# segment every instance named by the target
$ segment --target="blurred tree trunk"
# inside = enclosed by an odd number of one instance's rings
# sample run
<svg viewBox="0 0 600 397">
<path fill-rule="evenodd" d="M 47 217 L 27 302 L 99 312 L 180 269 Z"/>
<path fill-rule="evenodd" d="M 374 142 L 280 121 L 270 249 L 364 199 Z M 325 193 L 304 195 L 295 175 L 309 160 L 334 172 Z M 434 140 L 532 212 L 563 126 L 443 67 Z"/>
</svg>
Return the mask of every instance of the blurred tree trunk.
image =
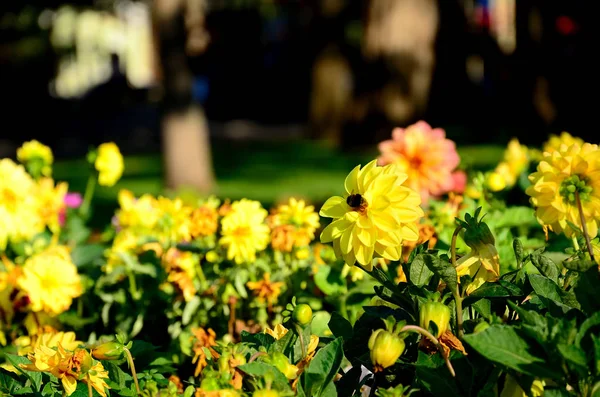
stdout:
<svg viewBox="0 0 600 397">
<path fill-rule="evenodd" d="M 161 122 L 166 182 L 168 188 L 191 187 L 205 193 L 211 191 L 214 185 L 214 178 L 207 122 L 202 108 L 194 102 L 192 96 L 193 74 L 188 62 L 188 57 L 202 53 L 208 44 L 208 35 L 204 28 L 204 19 L 206 7 L 206 0 L 154 0 L 154 20 L 156 43 L 158 47 L 160 72 L 163 93 Z"/>
<path fill-rule="evenodd" d="M 389 121 L 401 125 L 410 122 L 413 118 L 422 116 L 427 106 L 432 77 L 435 64 L 435 40 L 438 28 L 439 18 L 436 0 L 369 0 L 364 25 L 363 53 L 367 60 L 383 62 L 392 77 L 377 93 L 375 107 L 383 111 Z"/>
</svg>

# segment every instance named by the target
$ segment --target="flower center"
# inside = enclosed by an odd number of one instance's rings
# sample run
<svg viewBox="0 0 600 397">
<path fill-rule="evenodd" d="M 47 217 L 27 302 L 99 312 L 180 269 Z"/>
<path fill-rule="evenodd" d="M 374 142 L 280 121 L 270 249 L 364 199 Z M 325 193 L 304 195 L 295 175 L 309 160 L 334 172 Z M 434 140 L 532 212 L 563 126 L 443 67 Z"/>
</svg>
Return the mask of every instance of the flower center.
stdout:
<svg viewBox="0 0 600 397">
<path fill-rule="evenodd" d="M 353 211 L 356 211 L 360 213 L 364 213 L 365 212 L 368 205 L 368 204 L 365 198 L 360 194 L 350 194 L 346 199 L 346 203 L 351 207 Z"/>
<path fill-rule="evenodd" d="M 240 226 L 234 230 L 233 235 L 240 238 L 247 237 L 251 235 L 251 231 L 249 227 L 247 226 Z"/>
<path fill-rule="evenodd" d="M 591 193 L 593 189 L 588 183 L 588 179 L 584 177 L 577 175 L 573 175 L 562 181 L 559 190 L 560 194 L 564 200 L 571 204 L 576 204 L 576 194 L 577 192 L 582 202 L 589 201 Z"/>
</svg>

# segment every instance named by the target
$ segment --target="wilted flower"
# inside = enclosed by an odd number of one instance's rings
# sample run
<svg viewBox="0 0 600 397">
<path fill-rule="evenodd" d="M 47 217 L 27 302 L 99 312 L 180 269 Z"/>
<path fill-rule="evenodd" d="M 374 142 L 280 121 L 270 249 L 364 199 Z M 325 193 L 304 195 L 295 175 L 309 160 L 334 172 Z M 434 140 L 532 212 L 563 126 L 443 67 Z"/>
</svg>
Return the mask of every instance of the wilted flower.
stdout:
<svg viewBox="0 0 600 397">
<path fill-rule="evenodd" d="M 30 174 L 37 178 L 41 176 L 50 176 L 52 172 L 53 155 L 50 148 L 36 140 L 32 140 L 24 143 L 17 151 L 17 158 L 20 163 L 24 164 Z"/>
<path fill-rule="evenodd" d="M 274 250 L 284 252 L 291 252 L 293 249 L 295 241 L 295 227 L 291 225 L 281 225 L 273 227 L 271 234 L 271 245 Z"/>
<path fill-rule="evenodd" d="M 82 294 L 82 287 L 80 278 L 76 267 L 73 263 L 68 250 L 66 246 L 51 246 L 45 250 L 27 259 L 23 267 L 23 275 L 18 281 L 19 288 L 28 294 L 32 311 L 44 311 L 51 315 L 57 315 L 65 311 L 70 307 L 72 300 Z"/>
<path fill-rule="evenodd" d="M 163 264 L 168 275 L 168 281 L 176 285 L 183 295 L 185 301 L 188 302 L 195 296 L 197 291 L 193 281 L 196 274 L 196 266 L 199 262 L 199 259 L 197 255 L 188 251 L 181 251 L 175 248 L 171 248 L 163 255 Z"/>
<path fill-rule="evenodd" d="M 407 176 L 399 172 L 397 167 L 391 164 L 383 167 L 377 166 L 375 159 L 361 169 L 360 165 L 355 167 L 347 177 L 345 183 L 346 197 L 335 196 L 328 199 L 320 210 L 321 216 L 334 218 L 333 222 L 324 229 L 321 235 L 321 242 L 332 242 L 337 258 L 343 258 L 348 265 L 354 265 L 357 261 L 368 270 L 372 270 L 372 260 L 375 255 L 391 260 L 400 260 L 403 241 L 416 241 L 419 237 L 416 221 L 423 216 L 423 210 L 419 207 L 420 201 L 419 195 L 411 189 L 403 186 Z"/>
<path fill-rule="evenodd" d="M 546 152 L 536 171 L 529 176 L 532 185 L 525 191 L 531 198 L 531 202 L 536 208 L 536 215 L 541 225 L 546 225 L 556 233 L 564 233 L 568 238 L 579 232 L 570 226 L 570 223 L 582 229 L 581 219 L 578 209 L 577 196 L 579 196 L 588 232 L 591 238 L 597 235 L 600 216 L 600 151 L 597 145 L 586 143 L 581 146 L 576 144 L 569 146 L 564 145 L 558 150 L 551 153 Z"/>
<path fill-rule="evenodd" d="M 204 328 L 197 328 L 192 330 L 194 343 L 193 350 L 195 354 L 192 363 L 197 365 L 194 376 L 198 377 L 202 371 L 208 364 L 205 349 L 209 350 L 212 359 L 219 358 L 219 354 L 212 348 L 217 345 L 215 332 L 209 328 L 207 332 Z"/>
<path fill-rule="evenodd" d="M 234 202 L 231 206 L 231 211 L 221 219 L 222 235 L 218 243 L 227 249 L 227 259 L 234 260 L 238 264 L 246 262 L 253 262 L 256 258 L 256 252 L 264 250 L 268 244 L 269 238 L 269 228 L 264 222 L 268 212 L 256 201 L 244 199 Z"/>
<path fill-rule="evenodd" d="M 98 148 L 97 156 L 95 160 L 94 165 L 99 174 L 98 178 L 98 182 L 100 185 L 109 187 L 115 185 L 117 181 L 121 178 L 124 168 L 123 158 L 117 145 L 112 142 L 101 144 Z"/>
<path fill-rule="evenodd" d="M 455 189 L 457 180 L 453 177 L 453 173 L 460 162 L 460 158 L 455 147 L 455 143 L 445 137 L 445 131 L 440 128 L 432 129 L 428 123 L 421 121 L 406 128 L 395 128 L 392 133 L 392 139 L 379 143 L 381 154 L 378 160 L 380 165 L 395 164 L 399 166 L 400 172 L 407 173 L 407 180 L 406 185 L 419 193 L 423 202 L 426 203 L 430 195 L 439 196 Z"/>
<path fill-rule="evenodd" d="M 216 209 L 208 205 L 203 205 L 198 208 L 194 209 L 191 215 L 190 228 L 191 236 L 195 238 L 198 237 L 203 237 L 212 235 L 217 232 L 218 224 L 218 213 Z"/>
</svg>

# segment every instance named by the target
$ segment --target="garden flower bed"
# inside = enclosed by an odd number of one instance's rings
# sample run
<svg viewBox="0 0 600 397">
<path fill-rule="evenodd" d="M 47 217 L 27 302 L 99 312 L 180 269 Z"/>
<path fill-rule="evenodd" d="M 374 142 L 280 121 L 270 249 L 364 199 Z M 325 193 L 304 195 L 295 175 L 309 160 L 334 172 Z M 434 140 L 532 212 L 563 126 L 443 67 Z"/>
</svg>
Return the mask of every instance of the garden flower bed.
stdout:
<svg viewBox="0 0 600 397">
<path fill-rule="evenodd" d="M 443 130 L 421 122 L 404 129 L 394 129 L 390 140 L 380 143 L 380 157 L 348 169 L 347 176 L 330 189 L 339 192 L 320 204 L 292 197 L 268 210 L 250 197 L 233 201 L 213 196 L 199 199 L 118 191 L 118 209 L 102 230 L 89 228 L 96 185 L 113 187 L 124 173 L 124 162 L 117 145 L 106 143 L 88 153 L 89 179 L 83 195 L 70 191 L 66 183 L 53 180 L 53 151 L 37 141 L 26 142 L 17 152 L 17 161 L 0 159 L 0 395 L 13 396 L 319 396 L 594 396 L 600 393 L 600 304 L 596 293 L 599 289 L 600 149 L 566 133 L 551 137 L 539 149 L 527 148 L 514 139 L 508 143 L 502 162 L 486 173 L 467 168 Z"/>
</svg>

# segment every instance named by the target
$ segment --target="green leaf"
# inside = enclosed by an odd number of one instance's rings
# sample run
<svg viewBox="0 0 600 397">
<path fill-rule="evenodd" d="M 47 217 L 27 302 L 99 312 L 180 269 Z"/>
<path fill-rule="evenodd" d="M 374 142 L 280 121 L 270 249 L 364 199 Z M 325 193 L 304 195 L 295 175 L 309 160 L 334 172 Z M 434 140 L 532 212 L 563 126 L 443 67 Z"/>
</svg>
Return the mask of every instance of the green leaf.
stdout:
<svg viewBox="0 0 600 397">
<path fill-rule="evenodd" d="M 486 299 L 480 299 L 480 300 L 472 304 L 473 308 L 483 317 L 486 319 L 490 319 L 491 315 L 491 304 L 490 300 Z"/>
<path fill-rule="evenodd" d="M 277 390 L 284 391 L 289 391 L 290 389 L 289 383 L 285 375 L 280 372 L 275 366 L 262 362 L 256 361 L 235 367 L 248 375 L 249 375 L 255 378 L 262 379 L 266 376 L 270 376 L 273 381 L 273 388 Z"/>
<path fill-rule="evenodd" d="M 330 329 L 334 336 L 339 337 L 343 337 L 344 341 L 348 341 L 352 338 L 353 334 L 353 329 L 351 323 L 337 312 L 332 312 L 331 319 L 328 324 Z"/>
<path fill-rule="evenodd" d="M 556 283 L 545 277 L 540 275 L 534 274 L 528 274 L 528 278 L 532 287 L 538 296 L 549 299 L 556 302 L 563 303 L 560 287 Z"/>
<path fill-rule="evenodd" d="M 250 345 L 257 349 L 262 346 L 268 348 L 276 341 L 271 335 L 263 333 L 259 333 L 253 334 L 246 331 L 242 331 L 241 336 L 241 341 Z"/>
<path fill-rule="evenodd" d="M 238 268 L 235 273 L 234 282 L 236 290 L 240 296 L 240 297 L 245 299 L 248 297 L 246 287 L 245 289 L 246 282 L 248 282 L 249 277 L 248 270 L 244 269 L 240 269 Z"/>
<path fill-rule="evenodd" d="M 587 366 L 587 362 L 586 355 L 583 350 L 576 346 L 563 344 L 558 344 L 557 346 L 558 350 L 561 354 L 564 359 L 576 365 L 586 368 Z"/>
<path fill-rule="evenodd" d="M 89 395 L 88 387 L 86 383 L 82 382 L 78 382 L 77 385 L 76 390 L 68 397 L 88 397 Z"/>
<path fill-rule="evenodd" d="M 464 339 L 469 345 L 483 356 L 490 360 L 510 368 L 532 376 L 543 377 L 554 377 L 558 378 L 562 375 L 558 374 L 546 367 L 545 359 L 536 356 L 531 353 L 532 348 L 527 341 L 522 338 L 516 331 L 514 327 L 502 325 L 493 325 L 481 332 L 464 336 Z"/>
<path fill-rule="evenodd" d="M 435 274 L 439 276 L 446 284 L 449 290 L 453 292 L 457 290 L 457 274 L 455 268 L 448 262 L 436 256 L 429 254 L 423 254 L 423 259 L 428 268 Z"/>
<path fill-rule="evenodd" d="M 78 267 L 80 267 L 91 264 L 95 261 L 103 257 L 106 247 L 100 244 L 86 244 L 84 245 L 79 245 L 75 246 L 71 252 L 71 257 L 74 264 Z"/>
<path fill-rule="evenodd" d="M 545 276 L 557 284 L 558 280 L 559 270 L 557 266 L 552 260 L 545 256 L 541 254 L 541 252 L 536 251 L 531 254 L 531 261 L 541 274 Z"/>
<path fill-rule="evenodd" d="M 302 375 L 303 379 L 304 390 L 308 395 L 316 397 L 323 396 L 329 396 L 324 392 L 331 390 L 330 382 L 332 383 L 341 365 L 344 356 L 342 346 L 343 342 L 343 338 L 336 338 L 334 341 L 318 351 Z"/>
<path fill-rule="evenodd" d="M 577 284 L 574 289 L 575 294 L 582 310 L 589 315 L 591 315 L 596 312 L 600 311 L 600 299 L 598 299 L 598 291 L 600 291 L 600 276 L 597 268 L 594 267 L 581 274 L 577 281 Z"/>
<path fill-rule="evenodd" d="M 315 283 L 320 290 L 325 294 L 329 296 L 341 295 L 347 291 L 345 280 L 341 277 L 341 272 L 329 266 L 320 266 L 317 272 L 314 277 Z"/>
<path fill-rule="evenodd" d="M 412 283 L 417 286 L 421 287 L 428 284 L 430 280 L 434 273 L 432 272 L 426 264 L 424 259 L 423 254 L 418 254 L 410 264 L 410 271 L 409 278 Z"/>
<path fill-rule="evenodd" d="M 587 259 L 583 259 L 581 260 L 563 261 L 562 264 L 567 269 L 579 272 L 585 272 L 591 268 L 597 266 L 597 264 L 593 261 Z"/>
<path fill-rule="evenodd" d="M 41 388 L 42 376 L 42 372 L 30 371 L 26 370 L 21 367 L 21 363 L 22 364 L 26 365 L 32 362 L 25 357 L 12 354 L 6 354 L 5 356 L 9 363 L 13 365 L 17 370 L 24 374 L 30 381 L 33 387 L 34 391 L 39 392 Z"/>
<path fill-rule="evenodd" d="M 575 345 L 580 346 L 583 339 L 591 328 L 598 326 L 600 326 L 600 312 L 597 312 L 583 322 L 579 328 L 576 340 Z"/>
<path fill-rule="evenodd" d="M 438 355 L 431 356 L 419 350 L 416 366 L 416 373 L 417 383 L 424 389 L 428 391 L 433 395 L 440 396 L 462 396 L 463 394 L 459 392 L 455 381 L 450 374 L 448 370 L 443 364 L 443 362 Z"/>
<path fill-rule="evenodd" d="M 200 306 L 201 302 L 200 296 L 196 295 L 186 304 L 186 305 L 183 311 L 182 316 L 182 323 L 184 326 L 190 323 L 192 317 L 197 311 Z"/>
<path fill-rule="evenodd" d="M 594 336 L 596 335 L 591 335 L 591 337 L 593 344 L 594 351 L 595 365 L 595 374 L 598 375 L 600 374 L 600 337 Z"/>
<path fill-rule="evenodd" d="M 471 293 L 467 298 L 469 300 L 475 298 L 501 298 L 522 296 L 523 294 L 522 290 L 514 284 L 504 280 L 500 280 L 496 282 L 486 282 L 480 287 L 476 290 Z"/>
<path fill-rule="evenodd" d="M 566 390 L 562 389 L 556 389 L 544 388 L 544 391 L 543 396 L 546 397 L 567 397 L 572 396 Z M 591 396 L 594 397 L 594 395 Z"/>
<path fill-rule="evenodd" d="M 331 315 L 329 312 L 320 310 L 314 313 L 312 321 L 311 326 L 312 333 L 320 337 L 331 335 L 330 330 L 328 324 L 331 320 Z"/>
</svg>

